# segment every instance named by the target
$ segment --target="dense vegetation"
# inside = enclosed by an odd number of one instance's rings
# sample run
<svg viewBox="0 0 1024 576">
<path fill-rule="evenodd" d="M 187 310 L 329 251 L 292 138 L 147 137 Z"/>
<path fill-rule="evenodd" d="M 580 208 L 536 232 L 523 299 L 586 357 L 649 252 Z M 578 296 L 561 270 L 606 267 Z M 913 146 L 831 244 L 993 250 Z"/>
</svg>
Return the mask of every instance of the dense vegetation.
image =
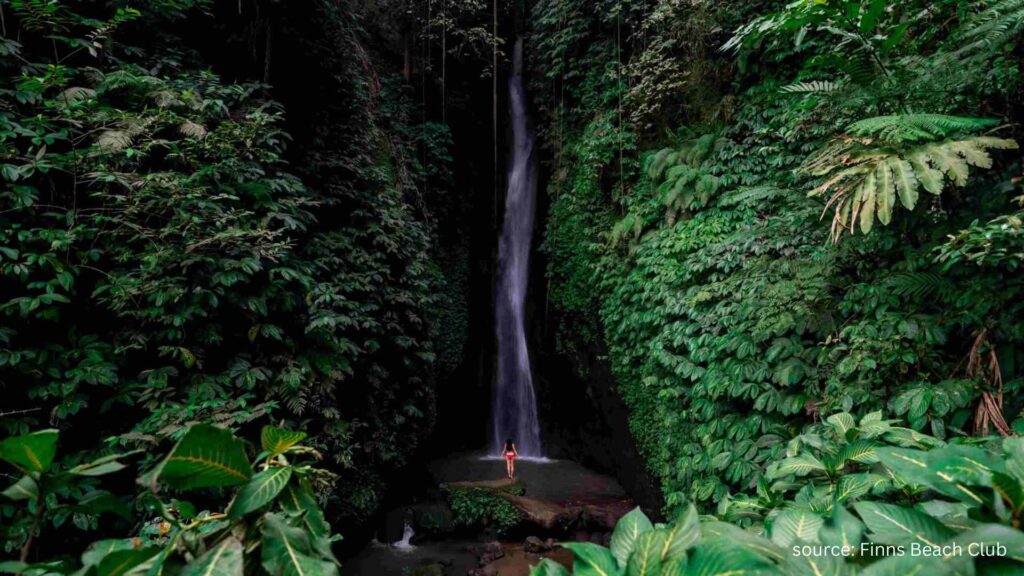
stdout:
<svg viewBox="0 0 1024 576">
<path fill-rule="evenodd" d="M 491 149 L 467 154 L 487 167 L 459 167 L 453 125 L 500 117 L 449 74 L 453 65 L 497 95 L 503 36 L 524 35 L 547 185 L 542 250 L 559 351 L 584 370 L 595 349 L 610 365 L 638 448 L 665 495 L 667 524 L 654 524 L 638 510 L 621 520 L 608 548 L 576 542 L 575 574 L 1016 574 L 1024 560 L 1024 395 L 1024 195 L 1021 191 L 1022 0 L 799 0 L 792 1 L 615 0 L 296 2 L 283 9 L 276 0 L 0 0 L 0 517 L 1 571 L 34 574 L 332 574 L 338 572 L 334 529 L 364 527 L 385 498 L 387 481 L 425 451 L 438 411 L 437 386 L 463 361 L 473 269 L 470 230 L 483 211 L 496 220 L 498 200 L 480 204 L 457 174 L 490 175 Z M 482 489 L 451 489 L 444 495 L 458 525 L 506 532 L 523 519 L 508 501 Z M 936 558 L 865 551 L 862 546 L 960 545 L 967 553 Z M 565 574 L 546 561 L 534 573 Z"/>
<path fill-rule="evenodd" d="M 19 437 L 43 429 L 59 429 L 61 441 L 54 467 L 64 472 L 91 460 L 133 453 L 145 470 L 195 423 L 216 424 L 252 438 L 267 422 L 305 431 L 309 447 L 335 475 L 317 493 L 332 520 L 351 526 L 366 522 L 383 498 L 386 476 L 403 467 L 433 427 L 435 379 L 459 361 L 465 318 L 459 251 L 441 249 L 439 228 L 456 196 L 444 196 L 451 184 L 450 138 L 443 124 L 421 127 L 398 68 L 378 60 L 363 43 L 392 23 L 367 8 L 312 1 L 290 15 L 306 14 L 305 31 L 290 30 L 309 55 L 335 70 L 306 88 L 328 92 L 333 103 L 304 116 L 306 141 L 292 144 L 273 88 L 239 64 L 223 80 L 206 65 L 210 38 L 195 39 L 194 28 L 235 26 L 257 38 L 267 20 L 246 24 L 244 16 L 271 9 L 270 4 L 177 0 L 137 3 L 16 0 L 0 2 L 0 177 L 0 437 Z M 28 561 L 77 555 L 95 535 L 126 534 L 147 509 L 122 472 L 105 493 L 89 477 L 41 491 L 38 498 L 0 504 L 0 539 L 4 552 Z M 231 49 L 227 34 L 214 40 L 213 54 Z M 4 484 L 23 482 L 4 466 Z M 101 499 L 103 506 L 81 507 L 80 500 Z M 380 29 L 360 28 L 365 19 Z"/>
<path fill-rule="evenodd" d="M 622 518 L 617 524 L 608 549 L 589 543 L 564 544 L 574 552 L 573 575 L 682 576 L 741 574 L 834 575 L 982 574 L 987 575 L 1018 574 L 1024 557 L 1024 534 L 1018 529 L 1021 490 L 1024 486 L 1024 446 L 1019 438 L 1009 438 L 989 450 L 961 445 L 936 447 L 929 450 L 877 449 L 875 462 L 906 495 L 928 491 L 948 499 L 898 505 L 862 499 L 849 506 L 844 502 L 859 497 L 837 489 L 830 495 L 827 507 L 814 511 L 798 506 L 779 511 L 760 535 L 725 522 L 700 517 L 692 505 L 682 510 L 669 525 L 655 525 L 638 509 Z M 831 416 L 828 423 L 839 434 L 864 440 L 895 430 L 879 418 L 864 418 L 857 429 L 848 413 Z M 532 570 L 533 575 L 552 576 L 569 574 L 563 567 L 547 559 Z"/>
<path fill-rule="evenodd" d="M 633 432 L 672 509 L 692 503 L 709 512 L 759 488 L 765 465 L 781 458 L 790 439 L 837 410 L 860 416 L 881 410 L 938 439 L 1010 433 L 1019 428 L 1022 338 L 1021 229 L 1016 127 L 1020 109 L 1016 39 L 1021 23 L 1019 3 L 841 1 L 749 3 L 607 1 L 594 11 L 586 1 L 542 0 L 533 9 L 534 80 L 553 160 L 552 202 L 545 240 L 553 300 L 562 310 L 562 347 L 570 352 L 595 340 L 605 342 L 620 390 L 631 409 Z"/>
</svg>

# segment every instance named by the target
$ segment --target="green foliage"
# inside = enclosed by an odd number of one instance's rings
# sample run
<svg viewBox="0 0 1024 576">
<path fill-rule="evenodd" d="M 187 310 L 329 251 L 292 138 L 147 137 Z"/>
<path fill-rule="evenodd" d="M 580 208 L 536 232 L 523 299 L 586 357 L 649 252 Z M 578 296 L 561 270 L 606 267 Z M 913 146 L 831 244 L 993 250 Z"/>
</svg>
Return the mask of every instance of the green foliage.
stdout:
<svg viewBox="0 0 1024 576">
<path fill-rule="evenodd" d="M 480 487 L 446 487 L 445 492 L 446 498 L 453 513 L 455 522 L 462 526 L 478 528 L 491 528 L 499 535 L 505 534 L 523 521 L 522 513 L 508 500 L 492 489 Z M 514 494 L 516 489 L 502 491 Z"/>
<path fill-rule="evenodd" d="M 1013 155 L 991 151 L 1016 148 L 1018 61 L 1008 56 L 1017 37 L 960 51 L 992 3 L 839 1 L 741 2 L 695 7 L 667 1 L 594 6 L 571 0 L 548 0 L 533 7 L 535 90 L 545 142 L 552 150 L 551 206 L 543 245 L 549 256 L 550 297 L 566 352 L 602 341 L 620 392 L 630 411 L 630 428 L 651 473 L 659 479 L 670 511 L 692 503 L 707 511 L 726 501 L 739 518 L 743 501 L 759 516 L 794 497 L 824 508 L 841 482 L 856 493 L 877 463 L 839 462 L 839 451 L 854 441 L 826 435 L 830 443 L 813 447 L 788 439 L 821 436 L 821 416 L 846 411 L 856 424 L 879 410 L 905 419 L 908 427 L 870 441 L 901 446 L 905 437 L 951 441 L 986 423 L 1000 397 L 1008 422 L 1020 411 L 1021 279 L 1018 211 L 1001 215 L 1015 191 Z M 807 473 L 767 479 L 764 469 L 792 451 Z M 834 216 L 833 237 L 854 226 L 873 231 L 831 246 L 819 220 L 822 213 Z M 618 68 L 651 71 L 631 84 L 622 100 Z M 711 94 L 667 110 L 664 94 Z M 726 46 L 728 54 L 696 49 L 701 41 Z M 701 70 L 715 69 L 727 82 L 708 82 Z M 980 362 L 976 343 L 993 335 Z M 715 36 L 720 29 L 737 30 L 731 40 Z M 737 54 L 735 68 L 722 61 Z M 672 62 L 685 51 L 691 60 Z"/>
<path fill-rule="evenodd" d="M 793 575 L 814 574 L 872 575 L 924 573 L 940 576 L 966 573 L 984 575 L 1018 573 L 1023 567 L 1024 537 L 1018 516 L 1024 497 L 1024 445 L 1018 438 L 992 442 L 992 451 L 978 447 L 931 444 L 923 449 L 879 448 L 868 458 L 861 449 L 860 464 L 876 463 L 888 473 L 882 482 L 904 489 L 892 493 L 912 503 L 892 504 L 876 501 L 865 492 L 851 506 L 837 494 L 828 508 L 815 510 L 797 500 L 773 511 L 766 523 L 748 531 L 712 518 L 699 519 L 693 506 L 668 525 L 652 524 L 638 508 L 620 519 L 613 532 L 610 550 L 590 543 L 564 543 L 574 554 L 573 575 L 637 576 L 650 575 L 765 574 Z M 864 438 L 879 439 L 893 434 L 902 441 L 913 441 L 909 435 L 878 417 L 864 418 L 857 426 L 848 413 L 830 416 L 827 428 L 837 438 L 849 438 L 854 442 L 844 446 L 833 458 Z M 569 573 L 548 559 L 531 569 L 531 576 Z M 796 466 L 792 456 L 780 468 Z"/>
<path fill-rule="evenodd" d="M 312 489 L 329 481 L 329 475 L 307 461 L 318 453 L 296 442 L 276 453 L 262 452 L 251 465 L 244 442 L 225 429 L 200 423 L 187 429 L 179 442 L 158 466 L 138 479 L 154 488 L 139 500 L 135 524 L 142 529 L 129 537 L 96 541 L 85 548 L 78 561 L 60 559 L 28 564 L 33 545 L 46 544 L 46 527 L 69 510 L 84 516 L 114 513 L 131 518 L 122 497 L 89 484 L 84 492 L 69 494 L 68 489 L 84 477 L 92 478 L 117 474 L 127 467 L 123 462 L 136 454 L 115 452 L 94 461 L 67 468 L 48 466 L 56 450 L 58 432 L 44 431 L 5 439 L 0 457 L 25 475 L 2 495 L 16 504 L 6 541 L 8 551 L 15 543 L 20 549 L 20 560 L 3 563 L 3 572 L 21 574 L 107 574 L 172 570 L 187 574 L 338 574 L 338 563 L 331 550 L 333 537 Z M 189 492 L 211 507 L 200 511 L 190 502 L 170 498 L 157 489 L 164 485 L 178 495 Z M 197 493 L 195 489 L 240 486 L 233 494 L 221 491 Z M 295 438 L 298 434 L 266 426 L 263 435 L 285 435 Z M 23 455 L 35 455 L 33 467 L 25 468 Z M 21 535 L 21 543 L 9 537 L 13 534 Z"/>
<path fill-rule="evenodd" d="M 968 184 L 969 167 L 991 168 L 993 163 L 987 149 L 1014 149 L 1019 147 L 1014 140 L 984 136 L 965 138 L 946 138 L 951 135 L 993 125 L 992 121 L 936 115 L 910 115 L 871 118 L 852 123 L 847 129 L 848 136 L 840 137 L 809 158 L 800 168 L 802 172 L 825 179 L 823 183 L 812 191 L 811 196 L 827 196 L 826 209 L 833 211 L 832 238 L 835 242 L 845 230 L 853 231 L 858 222 L 861 233 L 869 233 L 876 219 L 885 226 L 891 222 L 896 199 L 908 210 L 913 210 L 918 202 L 920 188 L 934 195 L 941 195 L 947 178 L 960 188 Z"/>
<path fill-rule="evenodd" d="M 378 504 L 383 472 L 402 465 L 432 424 L 438 313 L 453 318 L 451 331 L 460 332 L 461 286 L 442 272 L 433 214 L 421 202 L 420 189 L 431 189 L 430 206 L 450 188 L 450 139 L 444 126 L 432 125 L 418 134 L 409 128 L 410 103 L 396 91 L 378 94 L 366 77 L 373 72 L 356 52 L 352 8 L 320 3 L 325 31 L 307 40 L 333 52 L 331 79 L 346 85 L 327 89 L 347 117 L 326 110 L 318 129 L 339 138 L 311 136 L 299 156 L 284 129 L 284 111 L 265 84 L 245 81 L 244 67 L 227 71 L 240 81 L 222 81 L 172 22 L 186 16 L 202 28 L 208 24 L 207 1 L 159 0 L 134 10 L 94 1 L 75 4 L 31 1 L 6 3 L 0 79 L 0 374 L 0 429 L 13 435 L 48 426 L 74 431 L 81 444 L 109 442 L 149 450 L 197 421 L 236 426 L 272 413 L 276 421 L 307 430 L 339 475 L 337 516 L 353 522 L 365 519 Z M 456 334 L 444 334 L 444 366 L 449 370 L 460 361 L 461 343 Z M 179 470 L 183 482 L 207 483 L 211 474 Z M 271 453 L 288 448 L 299 437 L 272 438 Z M 430 151 L 426 168 L 412 161 L 420 144 Z M 170 479 L 177 462 L 167 463 Z"/>
</svg>

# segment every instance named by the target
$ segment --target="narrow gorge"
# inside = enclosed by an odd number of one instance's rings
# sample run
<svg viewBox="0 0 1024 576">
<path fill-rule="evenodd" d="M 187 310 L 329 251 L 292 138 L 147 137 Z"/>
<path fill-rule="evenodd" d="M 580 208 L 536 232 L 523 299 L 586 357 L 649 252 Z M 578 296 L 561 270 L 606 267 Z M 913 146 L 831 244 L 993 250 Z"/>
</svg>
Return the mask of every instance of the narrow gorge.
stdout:
<svg viewBox="0 0 1024 576">
<path fill-rule="evenodd" d="M 1024 197 L 1021 152 L 1024 0 L 145 0 L 0 0 L 0 572 L 25 575 L 592 576 L 936 576 L 1024 574 Z"/>
</svg>

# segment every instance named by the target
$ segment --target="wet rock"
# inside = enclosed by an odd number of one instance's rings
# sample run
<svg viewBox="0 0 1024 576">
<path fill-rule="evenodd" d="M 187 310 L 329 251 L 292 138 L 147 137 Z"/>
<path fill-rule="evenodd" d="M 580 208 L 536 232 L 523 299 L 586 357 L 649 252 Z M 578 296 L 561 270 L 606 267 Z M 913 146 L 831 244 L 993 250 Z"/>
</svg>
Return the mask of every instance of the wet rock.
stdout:
<svg viewBox="0 0 1024 576">
<path fill-rule="evenodd" d="M 467 576 L 499 576 L 496 568 L 492 566 L 485 566 L 483 567 L 471 570 L 467 574 Z"/>
<path fill-rule="evenodd" d="M 549 538 L 547 541 L 543 541 L 539 538 L 534 536 L 530 536 L 526 538 L 524 545 L 524 550 L 528 553 L 540 554 L 548 552 L 554 548 L 554 540 Z"/>
<path fill-rule="evenodd" d="M 504 549 L 501 543 L 496 541 L 485 543 L 483 551 L 479 559 L 479 565 L 482 567 L 487 565 L 504 556 Z"/>
</svg>

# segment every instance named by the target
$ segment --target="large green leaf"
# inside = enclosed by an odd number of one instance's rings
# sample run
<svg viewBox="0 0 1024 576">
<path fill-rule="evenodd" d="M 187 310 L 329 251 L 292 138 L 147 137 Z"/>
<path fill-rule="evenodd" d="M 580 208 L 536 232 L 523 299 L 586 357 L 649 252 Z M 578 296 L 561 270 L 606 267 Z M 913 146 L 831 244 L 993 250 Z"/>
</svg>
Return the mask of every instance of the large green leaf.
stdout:
<svg viewBox="0 0 1024 576">
<path fill-rule="evenodd" d="M 173 488 L 184 489 L 231 486 L 246 483 L 252 475 L 253 471 L 246 455 L 243 442 L 226 429 L 207 424 L 198 424 L 190 428 L 168 457 L 164 461 L 157 473 L 157 480 Z"/>
<path fill-rule="evenodd" d="M 874 487 L 874 482 L 873 475 L 866 473 L 860 473 L 856 474 L 848 474 L 841 476 L 835 486 L 834 499 L 836 503 L 840 504 L 867 494 Z"/>
<path fill-rule="evenodd" d="M 774 565 L 769 559 L 748 548 L 734 544 L 724 540 L 715 540 L 697 545 L 691 552 L 687 565 L 683 574 L 687 576 L 748 576 L 761 574 L 773 569 Z"/>
<path fill-rule="evenodd" d="M 771 541 L 786 549 L 796 542 L 814 543 L 818 541 L 818 532 L 823 524 L 823 518 L 819 515 L 805 510 L 790 509 L 779 512 L 771 520 L 770 531 Z"/>
<path fill-rule="evenodd" d="M 610 545 L 611 553 L 620 566 L 625 566 L 640 534 L 652 530 L 654 526 L 638 506 L 619 520 L 611 536 Z"/>
<path fill-rule="evenodd" d="M 263 450 L 267 452 L 271 457 L 280 455 L 306 438 L 307 434 L 302 431 L 290 431 L 271 426 L 264 426 L 261 433 L 261 442 Z"/>
<path fill-rule="evenodd" d="M 878 454 L 880 462 L 894 472 L 899 479 L 907 483 L 930 488 L 942 494 L 965 502 L 974 506 L 980 506 L 988 500 L 983 490 L 977 487 L 991 487 L 991 473 L 1004 467 L 996 456 L 982 449 L 963 446 L 946 446 L 927 451 L 893 448 L 880 449 Z"/>
<path fill-rule="evenodd" d="M 12 437 L 0 441 L 0 459 L 8 462 L 24 472 L 34 472 L 38 473 L 46 471 L 54 459 L 58 437 L 58 431 L 54 429 L 48 429 L 20 436 Z"/>
<path fill-rule="evenodd" d="M 287 484 L 292 475 L 292 467 L 273 467 L 258 473 L 251 478 L 239 491 L 228 512 L 230 519 L 238 519 L 244 515 L 259 509 L 271 502 L 278 496 Z"/>
<path fill-rule="evenodd" d="M 188 564 L 181 572 L 180 576 L 241 576 L 243 572 L 243 547 L 241 542 L 233 537 L 228 537 Z"/>
<path fill-rule="evenodd" d="M 143 451 L 140 450 L 130 452 L 121 454 L 114 454 L 99 458 L 95 460 L 75 466 L 68 471 L 74 474 L 84 476 L 100 476 L 119 471 L 125 468 L 124 464 L 120 462 L 120 459 Z"/>
<path fill-rule="evenodd" d="M 38 485 L 34 479 L 27 475 L 22 477 L 17 481 L 0 493 L 3 496 L 12 500 L 34 500 L 38 498 Z"/>
<path fill-rule="evenodd" d="M 846 412 L 841 412 L 829 416 L 826 421 L 841 438 L 845 438 L 847 433 L 857 425 L 852 415 Z"/>
<path fill-rule="evenodd" d="M 853 572 L 848 567 L 842 555 L 829 554 L 813 555 L 802 554 L 790 556 L 782 567 L 782 573 L 788 576 L 844 576 Z"/>
<path fill-rule="evenodd" d="M 872 541 L 884 544 L 902 545 L 914 542 L 929 546 L 938 545 L 953 535 L 954 532 L 932 517 L 917 511 L 890 504 L 874 502 L 859 502 L 853 505 L 870 532 Z"/>
<path fill-rule="evenodd" d="M 285 576 L 338 575 L 338 567 L 334 562 L 315 557 L 315 551 L 308 533 L 300 527 L 292 526 L 285 515 L 267 512 L 264 516 L 261 553 L 261 564 L 268 573 Z"/>
<path fill-rule="evenodd" d="M 791 474 L 798 476 L 805 476 L 812 473 L 825 471 L 826 467 L 818 458 L 811 454 L 806 453 L 786 458 L 770 467 L 768 471 L 768 479 L 774 479 Z"/>
<path fill-rule="evenodd" d="M 562 545 L 574 553 L 573 576 L 616 576 L 622 574 L 622 569 L 617 565 L 616 560 L 609 549 L 590 543 L 571 542 Z M 639 537 L 639 532 L 631 544 L 635 544 Z"/>
<path fill-rule="evenodd" d="M 662 563 L 662 552 L 665 548 L 667 531 L 663 529 L 657 529 L 641 533 L 626 564 L 626 576 L 658 576 L 661 571 Z"/>
<path fill-rule="evenodd" d="M 331 535 L 330 526 L 326 521 L 310 485 L 307 479 L 293 475 L 292 480 L 286 487 L 282 496 L 279 501 L 284 509 L 296 517 L 301 518 L 304 527 L 311 537 L 313 547 L 322 558 L 334 559 L 331 547 Z"/>
<path fill-rule="evenodd" d="M 675 519 L 671 526 L 665 529 L 665 540 L 661 556 L 663 560 L 685 558 L 686 550 L 693 546 L 700 539 L 700 526 L 698 514 L 696 508 L 691 504 L 681 513 Z"/>
<path fill-rule="evenodd" d="M 760 556 L 770 558 L 776 561 L 783 561 L 790 553 L 763 537 L 726 522 L 712 521 L 701 523 L 701 531 L 704 541 L 719 541 L 727 543 L 732 546 L 745 548 Z"/>
<path fill-rule="evenodd" d="M 822 544 L 830 546 L 845 546 L 856 548 L 862 541 L 865 528 L 863 523 L 855 516 L 842 506 L 835 506 L 832 515 L 824 519 L 823 524 L 819 530 L 818 539 Z"/>
<path fill-rule="evenodd" d="M 114 551 L 123 550 L 129 550 L 134 548 L 135 544 L 132 539 L 110 539 L 97 541 L 92 543 L 81 556 L 81 562 L 86 567 L 98 565 L 102 559 Z"/>
<path fill-rule="evenodd" d="M 148 547 L 116 550 L 106 555 L 100 560 L 96 569 L 96 576 L 120 576 L 129 572 L 145 563 L 157 555 L 161 549 L 155 546 Z"/>
<path fill-rule="evenodd" d="M 569 576 L 569 572 L 561 565 L 550 559 L 542 559 L 540 563 L 530 569 L 530 576 Z"/>
<path fill-rule="evenodd" d="M 995 524 L 984 524 L 940 543 L 946 547 L 943 555 L 926 556 L 922 554 L 911 554 L 908 549 L 903 555 L 893 556 L 877 561 L 864 569 L 859 576 L 905 576 L 909 575 L 930 576 L 989 574 L 1011 574 L 1015 575 L 1024 573 L 1024 533 L 1009 527 Z M 1007 572 L 990 572 L 986 569 L 976 572 L 975 559 L 971 554 L 980 550 L 979 546 L 985 546 L 985 550 L 997 553 L 1005 552 L 1005 556 L 995 558 L 1004 568 L 1009 567 Z M 952 553 L 952 545 L 959 546 L 958 551 Z M 985 559 L 978 558 L 978 564 L 984 565 Z M 996 546 L 1003 546 L 1002 550 L 996 550 Z"/>
</svg>

